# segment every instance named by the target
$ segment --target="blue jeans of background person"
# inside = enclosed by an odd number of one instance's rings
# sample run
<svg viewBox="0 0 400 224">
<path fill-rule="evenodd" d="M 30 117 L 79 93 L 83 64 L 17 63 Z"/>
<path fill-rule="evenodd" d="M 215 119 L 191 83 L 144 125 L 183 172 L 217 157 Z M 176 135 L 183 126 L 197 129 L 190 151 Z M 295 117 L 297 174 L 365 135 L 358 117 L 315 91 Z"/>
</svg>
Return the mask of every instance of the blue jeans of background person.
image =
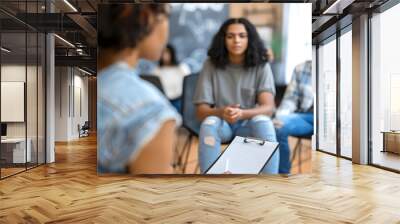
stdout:
<svg viewBox="0 0 400 224">
<path fill-rule="evenodd" d="M 313 132 L 313 113 L 294 113 L 292 114 L 279 116 L 277 119 L 283 123 L 282 127 L 276 129 L 277 138 L 280 144 L 279 148 L 280 154 L 280 158 L 279 173 L 286 174 L 290 173 L 291 166 L 290 155 L 290 151 L 288 141 L 288 136 L 310 136 Z"/>
<path fill-rule="evenodd" d="M 201 173 L 203 173 L 211 166 L 221 153 L 221 143 L 226 143 L 231 141 L 235 136 L 252 137 L 258 138 L 276 143 L 276 135 L 274 127 L 270 118 L 264 115 L 259 115 L 247 120 L 239 121 L 234 124 L 229 124 L 224 120 L 216 116 L 209 116 L 201 123 L 199 138 L 199 161 Z M 278 173 L 279 163 L 279 150 L 277 150 L 262 171 L 263 173 L 276 174 Z"/>
<path fill-rule="evenodd" d="M 169 100 L 170 102 L 177 111 L 177 112 L 181 114 L 182 107 L 181 109 L 182 103 L 182 98 L 181 97 L 171 100 Z"/>
</svg>

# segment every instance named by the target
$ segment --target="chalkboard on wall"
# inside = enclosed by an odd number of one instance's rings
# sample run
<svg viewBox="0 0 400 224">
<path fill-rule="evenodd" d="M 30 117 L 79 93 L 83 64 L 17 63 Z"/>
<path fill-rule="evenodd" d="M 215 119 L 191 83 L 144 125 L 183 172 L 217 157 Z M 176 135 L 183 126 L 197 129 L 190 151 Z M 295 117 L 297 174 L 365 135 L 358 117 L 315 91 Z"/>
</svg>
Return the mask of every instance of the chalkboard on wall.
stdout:
<svg viewBox="0 0 400 224">
<path fill-rule="evenodd" d="M 229 5 L 224 3 L 171 3 L 170 23 L 169 24 L 169 42 L 175 49 L 177 58 L 180 63 L 184 63 L 188 65 L 192 73 L 200 71 L 204 62 L 207 57 L 207 51 L 214 35 L 215 35 L 221 25 L 229 16 Z M 140 60 L 137 69 L 140 74 L 151 74 L 157 65 L 157 63 L 146 60 Z"/>
<path fill-rule="evenodd" d="M 229 17 L 229 8 L 228 4 L 222 3 L 173 3 L 171 8 L 170 23 L 170 37 L 169 42 L 176 48 L 178 61 L 185 63 L 190 67 L 193 72 L 196 72 L 200 70 L 204 61 L 207 57 L 207 51 L 213 37 L 220 27 L 223 22 Z"/>
</svg>

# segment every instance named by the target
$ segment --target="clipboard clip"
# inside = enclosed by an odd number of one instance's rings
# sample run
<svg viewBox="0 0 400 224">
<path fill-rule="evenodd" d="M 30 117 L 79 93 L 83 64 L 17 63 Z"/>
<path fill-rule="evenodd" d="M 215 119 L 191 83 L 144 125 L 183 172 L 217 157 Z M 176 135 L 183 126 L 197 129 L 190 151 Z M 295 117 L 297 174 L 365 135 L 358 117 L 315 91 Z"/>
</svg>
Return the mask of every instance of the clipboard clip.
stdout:
<svg viewBox="0 0 400 224">
<path fill-rule="evenodd" d="M 261 146 L 262 146 L 266 143 L 264 142 L 266 141 L 258 139 L 244 138 L 244 143 L 256 143 L 260 145 Z"/>
</svg>

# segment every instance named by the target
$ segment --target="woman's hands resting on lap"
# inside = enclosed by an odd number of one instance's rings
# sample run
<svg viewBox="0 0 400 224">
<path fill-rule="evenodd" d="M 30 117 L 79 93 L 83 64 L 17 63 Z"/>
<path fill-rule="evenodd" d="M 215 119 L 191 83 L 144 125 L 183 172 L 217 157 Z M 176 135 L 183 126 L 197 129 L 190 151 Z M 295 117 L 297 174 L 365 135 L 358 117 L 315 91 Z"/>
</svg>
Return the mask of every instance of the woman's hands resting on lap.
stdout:
<svg viewBox="0 0 400 224">
<path fill-rule="evenodd" d="M 241 109 L 239 104 L 234 104 L 236 105 L 230 105 L 223 108 L 222 109 L 222 118 L 229 123 L 233 124 L 234 123 L 235 123 L 241 119 L 243 114 L 243 110 Z"/>
</svg>

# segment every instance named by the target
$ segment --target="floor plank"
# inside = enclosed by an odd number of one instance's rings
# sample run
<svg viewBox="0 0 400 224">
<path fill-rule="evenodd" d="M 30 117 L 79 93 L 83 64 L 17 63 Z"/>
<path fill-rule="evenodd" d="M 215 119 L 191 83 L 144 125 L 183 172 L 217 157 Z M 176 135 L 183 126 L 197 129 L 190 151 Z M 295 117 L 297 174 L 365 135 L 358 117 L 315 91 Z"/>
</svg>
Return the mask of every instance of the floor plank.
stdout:
<svg viewBox="0 0 400 224">
<path fill-rule="evenodd" d="M 312 151 L 312 173 L 287 177 L 279 176 L 234 176 L 214 177 L 192 176 L 187 177 L 171 176 L 98 176 L 96 172 L 96 140 L 93 136 L 66 144 L 56 144 L 56 163 L 42 166 L 0 181 L 0 223 L 160 223 L 340 223 L 400 223 L 400 175 L 372 167 L 353 164 L 349 161 L 318 152 Z"/>
</svg>

